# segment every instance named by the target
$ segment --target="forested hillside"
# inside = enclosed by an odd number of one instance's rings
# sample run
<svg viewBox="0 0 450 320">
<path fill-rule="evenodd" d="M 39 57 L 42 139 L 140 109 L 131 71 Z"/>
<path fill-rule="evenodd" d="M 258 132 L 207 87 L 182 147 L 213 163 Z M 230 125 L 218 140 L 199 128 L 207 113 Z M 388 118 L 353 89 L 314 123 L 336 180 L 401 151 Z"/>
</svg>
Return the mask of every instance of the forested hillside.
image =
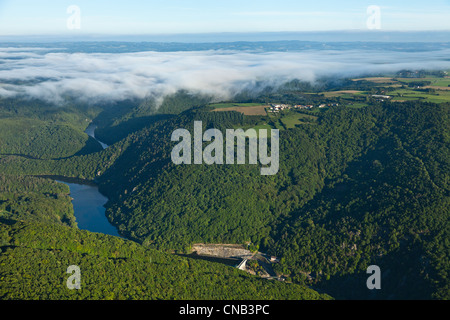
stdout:
<svg viewBox="0 0 450 320">
<path fill-rule="evenodd" d="M 193 120 L 202 120 L 205 127 L 247 126 L 242 117 L 225 112 L 212 117 L 202 112 L 186 112 L 176 119 L 171 119 L 139 132 L 139 136 L 100 179 L 102 188 L 112 196 L 106 213 L 124 235 L 155 248 L 186 250 L 194 242 L 231 243 L 251 242 L 263 249 L 283 258 L 277 270 L 296 282 L 322 285 L 342 297 L 358 297 L 359 289 L 367 291 L 365 287 L 349 287 L 343 293 L 340 289 L 347 276 L 361 275 L 370 264 L 377 263 L 384 265 L 389 281 L 403 273 L 405 279 L 384 292 L 383 298 L 442 298 L 448 296 L 448 258 L 445 253 L 445 240 L 448 236 L 448 106 L 413 102 L 400 104 L 388 103 L 378 104 L 362 109 L 339 108 L 331 109 L 320 117 L 317 126 L 302 126 L 280 132 L 280 172 L 274 176 L 260 176 L 258 166 L 250 165 L 173 165 L 170 161 L 171 145 L 167 138 L 175 128 L 191 128 Z M 397 254 L 412 262 L 410 266 L 399 265 L 394 258 Z"/>
<path fill-rule="evenodd" d="M 223 300 L 228 299 L 291 299 L 300 300 L 331 299 L 326 295 L 322 295 L 301 285 L 290 285 L 276 281 L 268 281 L 245 273 L 239 270 L 216 263 L 180 257 L 150 249 L 133 242 L 114 237 L 51 224 L 23 222 L 0 217 L 0 242 L 1 246 L 0 263 L 0 299 L 43 299 L 59 300 L 63 299 L 104 300 L 191 299 Z M 79 265 L 81 276 L 81 290 L 69 290 L 65 284 L 70 275 L 66 271 L 70 265 Z"/>
<path fill-rule="evenodd" d="M 169 118 L 186 110 L 193 108 L 206 106 L 209 101 L 211 101 L 211 97 L 207 97 L 190 94 L 184 91 L 180 91 L 160 99 L 151 98 L 135 101 L 126 101 L 109 106 L 99 115 L 98 120 L 99 127 L 96 131 L 96 135 L 100 140 L 109 144 L 113 144 L 125 138 L 130 134 L 140 130 L 160 120 Z"/>
<path fill-rule="evenodd" d="M 447 253 L 449 206 L 448 189 L 441 187 L 431 179 L 426 164 L 406 151 L 396 135 L 390 135 L 378 142 L 375 148 L 349 166 L 340 180 L 330 182 L 318 196 L 302 208 L 294 212 L 288 222 L 280 227 L 276 234 L 276 254 L 283 257 L 278 271 L 292 275 L 301 283 L 319 283 L 336 297 L 349 298 L 368 298 L 371 294 L 363 287 L 357 285 L 358 281 L 362 282 L 366 276 L 365 272 L 368 265 L 375 264 L 385 271 L 383 281 L 385 290 L 380 291 L 376 297 L 385 299 L 392 298 L 415 299 L 436 297 L 448 299 L 448 277 L 449 263 Z"/>
<path fill-rule="evenodd" d="M 322 295 L 302 285 L 289 285 L 276 281 L 269 281 L 252 276 L 234 268 L 216 263 L 181 257 L 147 248 L 137 243 L 110 236 L 78 230 L 67 185 L 37 175 L 59 175 L 94 180 L 103 174 L 129 147 L 139 142 L 142 134 L 134 134 L 103 151 L 93 149 L 85 155 L 76 155 L 63 159 L 38 159 L 24 154 L 20 149 L 18 155 L 1 154 L 0 195 L 0 299 L 184 299 L 330 299 L 329 295 Z M 69 290 L 66 286 L 67 275 L 66 270 L 69 265 L 79 265 L 82 273 L 82 290 Z M 26 104 L 16 109 L 18 114 L 24 114 L 47 125 L 53 119 L 39 119 L 39 110 L 33 113 L 33 106 Z M 60 134 L 48 133 L 42 134 L 43 142 L 60 137 Z M 55 155 L 61 156 L 58 150 L 47 144 Z M 86 128 L 82 125 L 75 130 L 80 133 Z M 13 140 L 18 147 L 20 140 Z M 36 144 L 36 150 L 40 150 L 40 146 Z M 11 134 L 6 129 L 4 134 Z"/>
<path fill-rule="evenodd" d="M 58 183 L 52 180 L 29 176 L 0 175 L 0 216 L 16 219 L 21 219 L 29 221 L 54 223 L 55 224 L 61 224 L 71 226 L 76 226 L 76 222 L 73 213 L 73 209 L 69 195 L 70 190 L 67 185 Z"/>
<path fill-rule="evenodd" d="M 81 105 L 73 106 L 69 102 L 63 106 L 55 106 L 38 100 L 16 99 L 0 99 L 0 154 L 22 155 L 29 158 L 46 159 L 57 159 L 99 151 L 101 148 L 94 140 L 83 133 L 92 118 L 98 114 L 99 110 L 94 107 L 86 107 Z"/>
<path fill-rule="evenodd" d="M 3 298 L 15 298 L 20 286 L 31 279 L 22 275 L 38 271 L 41 258 L 50 263 L 42 284 L 31 284 L 34 289 L 23 298 L 37 298 L 41 292 L 45 297 L 82 298 L 317 298 L 317 294 L 302 285 L 311 285 L 338 298 L 425 299 L 448 299 L 450 295 L 448 275 L 450 264 L 448 256 L 449 220 L 449 106 L 414 101 L 398 103 L 368 101 L 364 108 L 337 106 L 314 113 L 315 122 L 298 124 L 280 131 L 280 169 L 275 176 L 260 175 L 260 165 L 173 165 L 170 156 L 174 144 L 170 138 L 174 129 L 185 128 L 193 132 L 193 121 L 201 119 L 204 129 L 275 127 L 270 117 L 244 115 L 238 112 L 212 112 L 206 105 L 207 98 L 197 97 L 185 105 L 190 97 L 181 93 L 172 97 L 156 112 L 153 104 L 131 104 L 122 109 L 117 105 L 111 114 L 97 110 L 98 134 L 113 144 L 104 150 L 85 142 L 70 151 L 49 147 L 52 152 L 14 155 L 4 152 L 0 157 L 0 213 L 2 217 L 3 241 L 1 258 L 4 262 L 2 292 Z M 251 242 L 255 248 L 281 258 L 275 270 L 296 285 L 260 281 L 227 267 L 173 256 L 166 252 L 187 252 L 197 242 L 241 244 Z M 59 175 L 97 181 L 101 191 L 108 196 L 107 216 L 123 235 L 136 243 L 76 230 L 66 189 L 47 180 L 24 175 Z M 107 282 L 80 295 L 59 289 L 50 290 L 50 283 L 62 282 L 63 266 L 73 260 L 90 270 L 87 277 L 90 286 L 100 273 L 104 280 L 111 264 L 116 267 L 109 275 L 120 284 L 117 289 Z M 367 266 L 380 265 L 384 290 L 377 292 L 366 290 Z M 71 121 L 74 132 L 82 133 L 85 110 Z M 205 291 L 205 286 L 212 273 L 218 288 L 216 292 Z M 26 107 L 22 113 L 34 121 L 43 121 L 47 127 L 52 120 L 34 117 Z M 251 289 L 245 294 L 234 286 L 242 281 Z M 152 280 L 162 275 L 167 275 L 162 285 Z M 148 268 L 149 255 L 152 259 L 154 269 Z M 131 275 L 123 281 L 122 273 Z M 163 110 L 176 106 L 170 113 Z"/>
</svg>

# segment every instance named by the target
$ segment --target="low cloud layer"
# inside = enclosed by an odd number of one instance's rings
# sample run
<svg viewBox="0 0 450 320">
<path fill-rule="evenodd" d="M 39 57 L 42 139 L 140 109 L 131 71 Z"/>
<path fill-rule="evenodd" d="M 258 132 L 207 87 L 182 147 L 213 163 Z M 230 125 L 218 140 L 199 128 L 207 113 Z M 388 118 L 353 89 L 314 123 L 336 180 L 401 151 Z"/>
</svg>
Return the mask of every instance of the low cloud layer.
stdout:
<svg viewBox="0 0 450 320">
<path fill-rule="evenodd" d="M 255 90 L 258 83 L 276 86 L 290 80 L 297 79 L 313 83 L 322 76 L 347 77 L 398 71 L 404 69 L 433 69 L 446 70 L 450 69 L 450 50 L 418 52 L 403 52 L 364 50 L 314 50 L 298 52 L 268 52 L 222 51 L 156 52 L 120 53 L 70 53 L 32 48 L 0 48 L 0 96 L 4 97 L 25 96 L 42 99 L 56 103 L 60 103 L 68 96 L 94 103 L 125 100 L 130 98 L 163 97 L 183 89 L 190 92 L 214 96 L 218 100 L 227 100 L 243 90 Z"/>
</svg>

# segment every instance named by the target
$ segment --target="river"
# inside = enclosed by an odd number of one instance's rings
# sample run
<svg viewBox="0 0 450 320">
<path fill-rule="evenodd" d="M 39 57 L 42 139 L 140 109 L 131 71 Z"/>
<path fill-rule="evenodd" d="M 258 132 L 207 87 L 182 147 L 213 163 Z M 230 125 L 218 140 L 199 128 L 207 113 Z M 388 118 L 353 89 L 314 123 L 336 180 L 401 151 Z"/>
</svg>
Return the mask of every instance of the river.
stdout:
<svg viewBox="0 0 450 320">
<path fill-rule="evenodd" d="M 108 220 L 105 214 L 106 210 L 104 206 L 107 202 L 108 198 L 101 194 L 98 189 L 97 185 L 91 182 L 85 182 L 78 179 L 59 177 L 55 177 L 45 176 L 53 179 L 58 182 L 63 183 L 69 186 L 73 205 L 75 218 L 79 229 L 121 237 L 116 229 Z M 236 266 L 243 260 L 238 258 L 226 258 L 206 256 L 191 254 L 187 255 L 179 254 L 189 258 L 206 260 L 224 264 L 230 266 Z M 109 146 L 97 140 L 94 133 L 97 126 L 91 123 L 88 127 L 85 132 L 101 144 L 104 150 Z M 262 265 L 270 277 L 275 275 L 269 263 Z"/>
<path fill-rule="evenodd" d="M 92 137 L 93 138 L 98 142 L 99 142 L 103 149 L 105 149 L 109 146 L 108 145 L 98 140 L 95 136 L 95 130 L 97 127 L 98 126 L 91 122 L 85 131 L 85 133 Z"/>
<path fill-rule="evenodd" d="M 74 182 L 75 179 L 66 179 L 59 177 L 54 180 L 56 181 L 68 185 L 70 189 L 70 193 L 74 210 L 74 214 L 79 228 L 85 230 L 117 236 L 120 236 L 117 230 L 108 220 L 105 214 L 106 210 L 104 206 L 107 202 L 108 198 L 101 194 L 95 184 L 90 183 Z M 94 133 L 96 126 L 92 122 L 85 131 L 85 133 L 97 140 L 104 149 L 109 146 L 96 139 Z"/>
</svg>

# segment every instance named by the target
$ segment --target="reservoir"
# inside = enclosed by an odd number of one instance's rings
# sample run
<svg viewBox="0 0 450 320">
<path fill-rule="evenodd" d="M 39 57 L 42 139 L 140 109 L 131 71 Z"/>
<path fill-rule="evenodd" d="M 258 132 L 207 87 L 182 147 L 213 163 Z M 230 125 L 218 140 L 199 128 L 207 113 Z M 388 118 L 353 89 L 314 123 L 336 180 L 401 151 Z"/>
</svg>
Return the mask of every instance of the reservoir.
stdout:
<svg viewBox="0 0 450 320">
<path fill-rule="evenodd" d="M 63 183 L 69 186 L 73 205 L 75 218 L 79 229 L 86 230 L 93 232 L 108 234 L 115 236 L 119 236 L 117 229 L 112 225 L 110 223 L 105 215 L 106 210 L 104 206 L 109 199 L 100 193 L 97 186 L 85 184 L 81 184 L 56 180 L 58 182 Z"/>
<path fill-rule="evenodd" d="M 75 218 L 79 229 L 116 236 L 119 236 L 117 229 L 112 225 L 110 223 L 105 215 L 106 210 L 104 206 L 109 199 L 100 193 L 97 186 L 93 184 L 79 182 L 74 179 L 65 179 L 60 176 L 60 180 L 55 180 L 58 182 L 63 183 L 69 186 L 73 205 Z M 84 132 L 99 142 L 104 149 L 108 147 L 108 146 L 95 138 L 94 132 L 97 126 L 91 123 Z"/>
</svg>

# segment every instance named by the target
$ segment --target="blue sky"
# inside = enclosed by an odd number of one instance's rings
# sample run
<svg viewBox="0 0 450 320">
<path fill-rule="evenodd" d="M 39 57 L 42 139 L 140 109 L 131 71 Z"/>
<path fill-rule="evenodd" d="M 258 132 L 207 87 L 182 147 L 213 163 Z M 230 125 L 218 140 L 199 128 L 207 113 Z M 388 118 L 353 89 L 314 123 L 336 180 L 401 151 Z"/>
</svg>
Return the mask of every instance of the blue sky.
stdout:
<svg viewBox="0 0 450 320">
<path fill-rule="evenodd" d="M 389 31 L 450 30 L 450 0 L 411 1 L 397 0 L 386 1 L 370 0 L 333 1 L 329 0 L 304 1 L 294 0 L 199 0 L 195 1 L 181 0 L 153 0 L 147 1 L 129 0 L 125 1 L 85 0 L 0 0 L 0 35 L 26 35 L 53 34 L 57 35 L 84 34 L 159 34 L 233 32 L 325 31 L 336 30 L 367 30 L 368 13 L 367 8 L 371 5 L 379 6 L 380 10 L 379 29 Z M 74 16 L 66 11 L 71 4 L 80 8 L 80 28 L 70 29 L 67 25 L 67 20 Z"/>
</svg>

